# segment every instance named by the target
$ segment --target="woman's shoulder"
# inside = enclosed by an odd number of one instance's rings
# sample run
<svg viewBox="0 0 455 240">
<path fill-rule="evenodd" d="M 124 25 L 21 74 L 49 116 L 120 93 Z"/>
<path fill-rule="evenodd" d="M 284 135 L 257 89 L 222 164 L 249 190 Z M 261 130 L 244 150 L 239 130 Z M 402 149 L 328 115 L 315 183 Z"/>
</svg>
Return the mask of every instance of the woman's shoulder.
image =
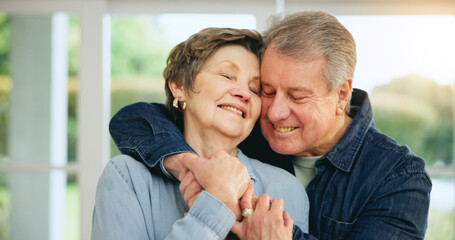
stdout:
<svg viewBox="0 0 455 240">
<path fill-rule="evenodd" d="M 147 166 L 131 157 L 127 155 L 119 155 L 114 157 L 107 163 L 103 173 L 102 178 L 107 178 L 116 179 L 116 181 L 120 181 L 124 182 L 132 187 L 134 185 L 138 185 L 151 186 L 159 184 L 164 184 L 165 180 L 163 177 L 156 175 L 151 173 Z"/>
<path fill-rule="evenodd" d="M 147 171 L 148 173 L 147 167 L 142 163 L 136 160 L 130 156 L 128 155 L 118 155 L 114 157 L 106 164 L 106 169 L 109 167 L 115 169 L 113 170 L 122 171 L 130 171 L 128 170 L 133 169 L 136 171 Z"/>
</svg>

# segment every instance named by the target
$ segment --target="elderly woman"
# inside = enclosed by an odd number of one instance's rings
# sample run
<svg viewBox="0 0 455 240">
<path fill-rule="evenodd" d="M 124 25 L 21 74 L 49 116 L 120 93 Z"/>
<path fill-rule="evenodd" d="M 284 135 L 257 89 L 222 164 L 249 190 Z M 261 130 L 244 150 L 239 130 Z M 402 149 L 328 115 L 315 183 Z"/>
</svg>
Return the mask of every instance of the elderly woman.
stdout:
<svg viewBox="0 0 455 240">
<path fill-rule="evenodd" d="M 239 202 L 243 195 L 246 202 L 251 202 L 253 187 L 256 194 L 267 193 L 260 196 L 256 203 L 282 212 L 282 223 L 273 227 L 287 234 L 282 237 L 290 238 L 292 234 L 292 223 L 304 230 L 308 228 L 307 216 L 308 212 L 307 196 L 302 186 L 293 176 L 282 170 L 249 158 L 236 148 L 250 133 L 260 113 L 261 101 L 258 95 L 260 91 L 259 61 L 262 44 L 261 35 L 254 31 L 223 28 L 208 28 L 197 33 L 178 45 L 171 51 L 164 73 L 168 112 L 183 129 L 183 133 L 186 140 L 200 157 L 182 162 L 191 168 L 196 167 L 207 173 L 204 179 L 197 179 L 203 187 L 202 193 L 192 188 L 195 177 L 187 171 L 181 175 L 182 184 L 179 190 L 179 182 L 150 172 L 146 166 L 127 155 L 121 155 L 113 158 L 107 165 L 98 183 L 93 219 L 92 239 L 225 239 L 236 221 L 241 219 Z M 215 154 L 221 155 L 220 160 L 213 161 L 209 158 Z M 278 201 L 269 202 L 273 197 L 280 197 Z M 244 216 L 248 216 L 249 212 L 244 212 Z"/>
</svg>

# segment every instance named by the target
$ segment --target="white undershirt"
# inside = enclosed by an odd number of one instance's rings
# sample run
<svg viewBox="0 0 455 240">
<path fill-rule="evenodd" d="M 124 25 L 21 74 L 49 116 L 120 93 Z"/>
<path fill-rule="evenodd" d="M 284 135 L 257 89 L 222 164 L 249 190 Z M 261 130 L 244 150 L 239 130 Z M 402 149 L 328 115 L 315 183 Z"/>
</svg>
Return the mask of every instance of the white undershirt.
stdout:
<svg viewBox="0 0 455 240">
<path fill-rule="evenodd" d="M 305 188 L 306 188 L 309 183 L 315 175 L 315 162 L 322 156 L 318 156 L 306 157 L 296 156 L 296 157 L 293 162 L 294 164 L 295 175 Z"/>
</svg>

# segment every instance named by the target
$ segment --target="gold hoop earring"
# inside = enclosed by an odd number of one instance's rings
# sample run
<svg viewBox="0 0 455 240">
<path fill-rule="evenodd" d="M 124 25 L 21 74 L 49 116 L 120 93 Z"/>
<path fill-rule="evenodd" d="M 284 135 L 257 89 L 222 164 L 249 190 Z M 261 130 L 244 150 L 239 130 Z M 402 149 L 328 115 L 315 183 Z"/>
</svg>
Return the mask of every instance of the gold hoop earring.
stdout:
<svg viewBox="0 0 455 240">
<path fill-rule="evenodd" d="M 187 104 L 184 100 L 182 108 L 178 110 L 180 110 L 180 112 L 182 112 L 186 110 L 186 106 Z"/>
<path fill-rule="evenodd" d="M 179 104 L 178 98 L 175 98 L 173 101 L 173 107 L 177 109 L 181 112 L 185 111 L 187 103 L 185 102 L 186 101 L 182 102 L 182 108 L 180 108 L 178 102 Z"/>
<path fill-rule="evenodd" d="M 176 98 L 174 98 L 173 103 L 173 107 L 177 109 L 179 109 L 178 104 L 178 99 Z"/>
</svg>

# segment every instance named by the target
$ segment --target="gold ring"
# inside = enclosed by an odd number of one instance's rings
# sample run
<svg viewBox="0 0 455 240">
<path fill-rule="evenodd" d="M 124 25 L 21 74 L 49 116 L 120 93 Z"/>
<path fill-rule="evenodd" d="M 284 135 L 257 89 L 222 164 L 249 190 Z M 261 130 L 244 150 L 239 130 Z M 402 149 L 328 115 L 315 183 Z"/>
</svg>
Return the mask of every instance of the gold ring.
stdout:
<svg viewBox="0 0 455 240">
<path fill-rule="evenodd" d="M 254 210 L 250 208 L 244 208 L 246 209 L 242 209 L 242 216 L 246 218 L 247 217 L 249 217 L 252 213 L 253 215 Z"/>
</svg>

